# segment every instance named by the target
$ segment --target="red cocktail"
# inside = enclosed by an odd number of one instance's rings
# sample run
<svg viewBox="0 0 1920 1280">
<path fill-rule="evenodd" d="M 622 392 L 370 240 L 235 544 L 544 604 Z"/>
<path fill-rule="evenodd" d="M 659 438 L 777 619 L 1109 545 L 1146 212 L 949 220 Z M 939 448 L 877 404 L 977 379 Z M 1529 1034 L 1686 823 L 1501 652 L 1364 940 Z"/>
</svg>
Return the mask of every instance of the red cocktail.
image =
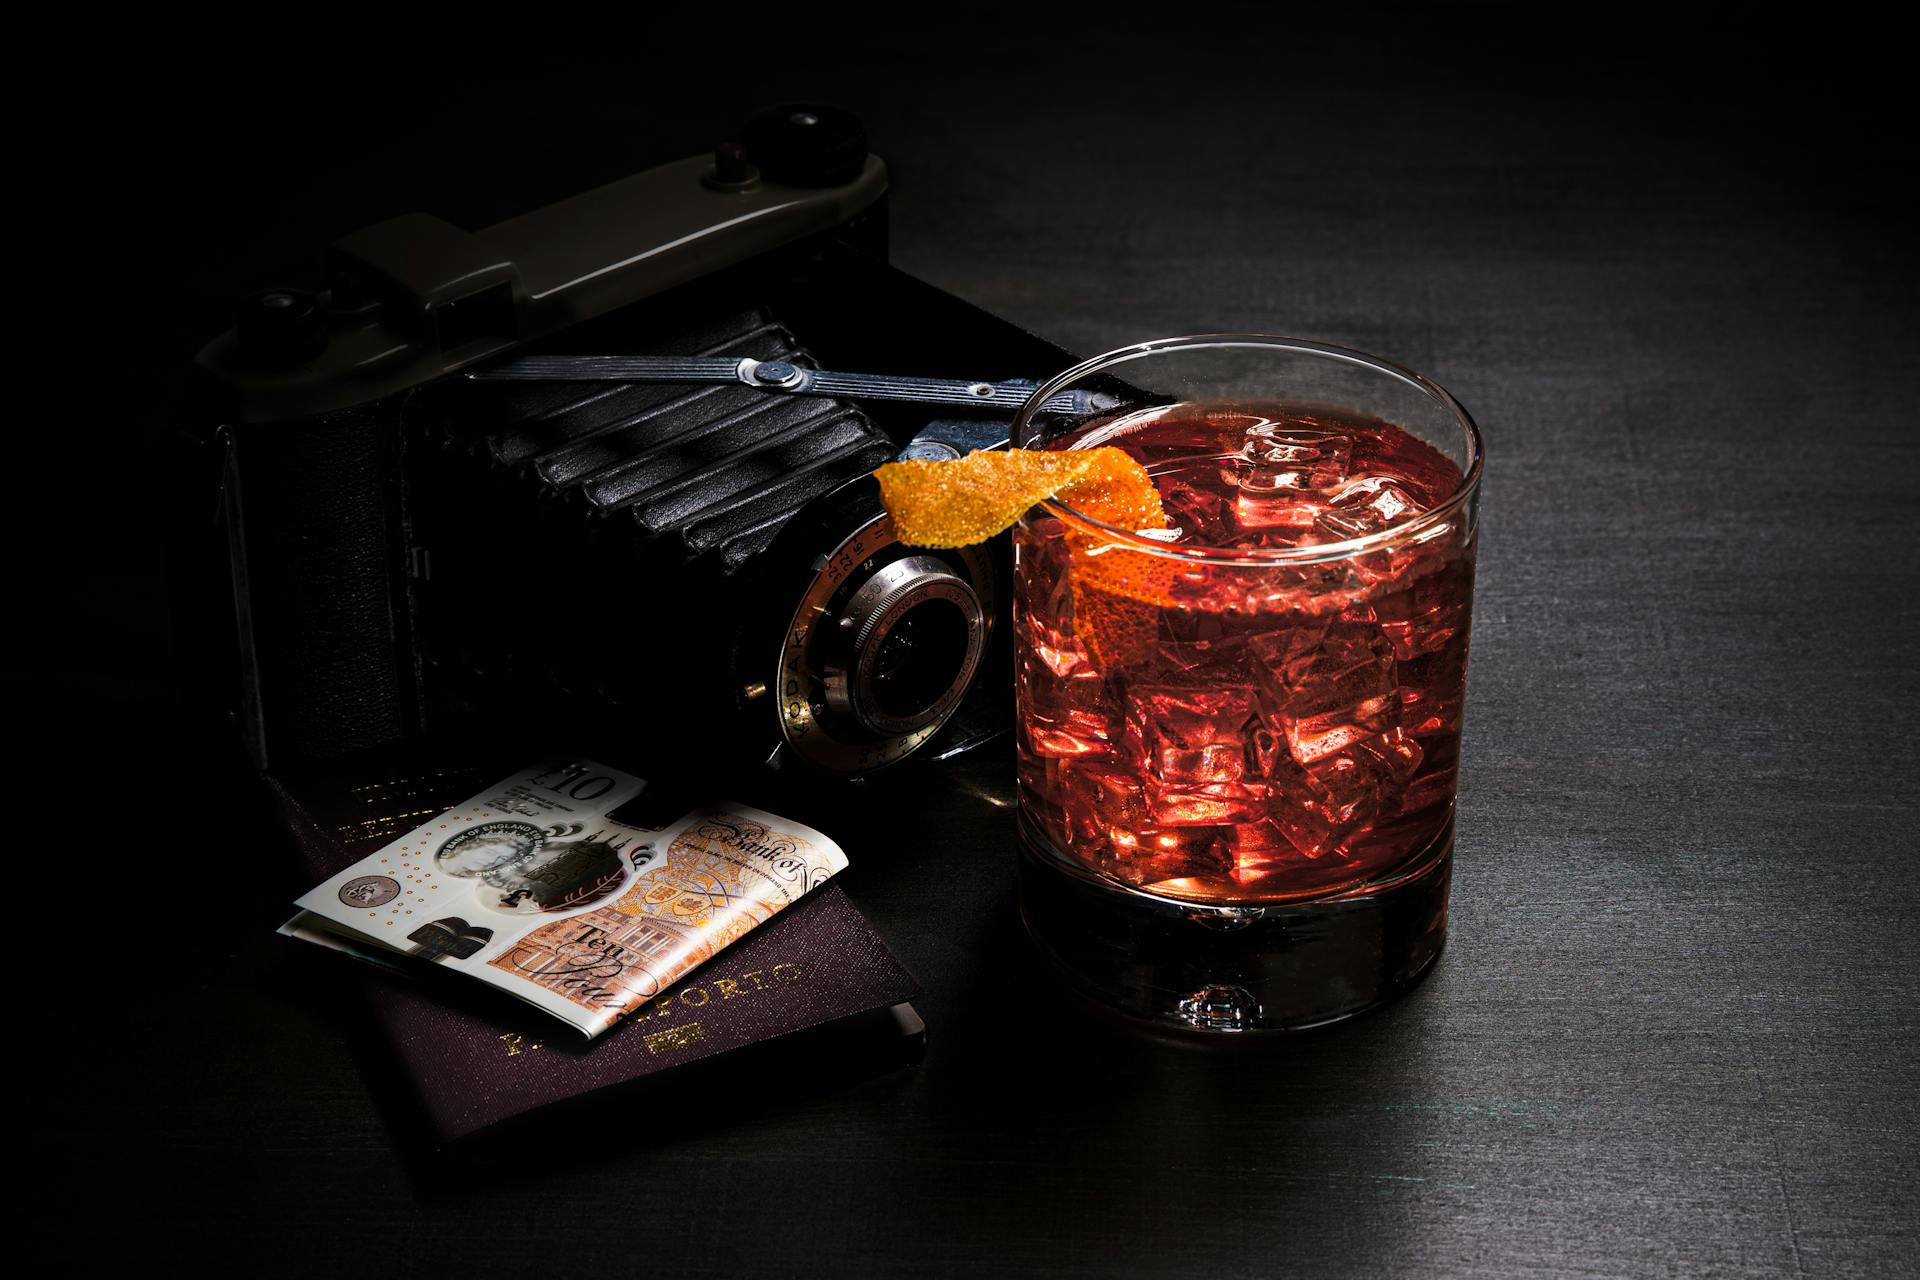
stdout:
<svg viewBox="0 0 1920 1280">
<path fill-rule="evenodd" d="M 1435 874 L 1442 928 L 1468 649 L 1475 544 L 1472 479 L 1477 479 L 1477 435 L 1446 393 L 1374 361 L 1308 384 L 1304 397 L 1256 396 L 1173 398 L 1214 387 L 1241 393 L 1267 339 L 1175 341 L 1237 343 L 1230 350 L 1147 352 L 1228 363 L 1238 381 L 1214 373 L 1156 394 L 1128 387 L 1118 411 L 1029 433 L 1028 448 L 1120 447 L 1144 464 L 1159 491 L 1171 528 L 1122 531 L 1090 521 L 1059 502 L 1036 507 L 1015 529 L 1019 765 L 1023 819 L 1043 861 L 1158 903 L 1222 907 L 1253 921 L 1263 906 L 1374 898 L 1404 878 Z M 1399 379 L 1395 390 L 1370 399 L 1342 386 L 1377 368 Z M 1359 365 L 1351 353 L 1291 343 L 1286 354 L 1306 370 L 1326 353 Z M 1408 381 L 1425 414 L 1401 411 Z M 1118 377 L 1152 377 L 1152 359 L 1143 368 L 1112 370 Z"/>
</svg>

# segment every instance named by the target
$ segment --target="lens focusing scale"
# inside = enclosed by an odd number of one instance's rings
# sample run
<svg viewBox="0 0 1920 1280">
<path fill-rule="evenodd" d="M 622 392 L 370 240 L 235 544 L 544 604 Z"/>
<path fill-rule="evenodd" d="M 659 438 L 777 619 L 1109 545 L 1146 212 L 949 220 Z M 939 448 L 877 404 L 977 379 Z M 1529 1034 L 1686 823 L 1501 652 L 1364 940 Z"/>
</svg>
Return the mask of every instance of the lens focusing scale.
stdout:
<svg viewBox="0 0 1920 1280">
<path fill-rule="evenodd" d="M 918 555 L 895 561 L 873 573 L 848 601 L 837 628 L 852 641 L 825 674 L 829 701 L 867 730 L 879 735 L 910 734 L 942 720 L 964 694 L 979 660 L 984 638 L 984 612 L 975 590 L 940 559 Z"/>
</svg>

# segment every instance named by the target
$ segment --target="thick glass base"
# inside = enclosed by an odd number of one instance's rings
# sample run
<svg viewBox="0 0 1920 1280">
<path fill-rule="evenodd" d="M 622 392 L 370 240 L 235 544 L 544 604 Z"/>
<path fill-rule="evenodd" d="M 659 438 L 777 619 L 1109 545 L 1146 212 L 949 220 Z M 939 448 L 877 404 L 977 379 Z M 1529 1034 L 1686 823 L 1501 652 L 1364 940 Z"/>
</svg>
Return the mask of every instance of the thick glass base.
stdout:
<svg viewBox="0 0 1920 1280">
<path fill-rule="evenodd" d="M 1389 879 L 1324 899 L 1274 904 L 1206 905 L 1163 897 L 1105 879 L 1055 851 L 1023 814 L 1019 879 L 1022 920 L 1041 954 L 1073 990 L 1102 1008 L 1158 1030 L 1207 1036 L 1303 1030 L 1353 1017 L 1393 999 L 1416 983 L 1435 961 L 1445 942 L 1453 835 L 1451 820 L 1435 840 Z"/>
</svg>

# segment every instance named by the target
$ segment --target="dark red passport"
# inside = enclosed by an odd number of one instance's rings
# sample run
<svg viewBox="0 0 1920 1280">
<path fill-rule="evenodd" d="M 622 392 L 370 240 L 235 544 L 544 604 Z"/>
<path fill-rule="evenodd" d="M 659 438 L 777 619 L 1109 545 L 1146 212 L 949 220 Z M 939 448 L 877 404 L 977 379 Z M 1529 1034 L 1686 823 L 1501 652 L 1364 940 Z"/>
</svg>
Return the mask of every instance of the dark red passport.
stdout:
<svg viewBox="0 0 1920 1280">
<path fill-rule="evenodd" d="M 427 969 L 411 980 L 376 975 L 362 979 L 373 1014 L 442 1142 L 464 1138 L 537 1110 L 627 1086 L 754 1045 L 777 1055 L 783 1045 L 811 1060 L 871 1058 L 879 1066 L 912 1061 L 925 1029 L 907 1001 L 919 993 L 917 984 L 836 884 L 830 882 L 742 938 L 667 993 L 591 1043 L 557 1021 L 459 976 Z M 299 783 L 268 780 L 279 810 L 296 843 L 307 879 L 317 884 L 491 780 L 478 770 L 449 770 L 356 785 L 335 780 Z"/>
</svg>

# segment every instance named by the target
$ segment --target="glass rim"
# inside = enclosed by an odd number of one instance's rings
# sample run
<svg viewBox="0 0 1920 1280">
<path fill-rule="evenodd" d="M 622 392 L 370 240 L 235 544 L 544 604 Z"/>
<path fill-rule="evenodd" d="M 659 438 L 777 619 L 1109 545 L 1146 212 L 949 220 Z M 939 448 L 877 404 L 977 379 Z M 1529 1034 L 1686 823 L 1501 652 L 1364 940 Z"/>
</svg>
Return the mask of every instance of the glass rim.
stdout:
<svg viewBox="0 0 1920 1280">
<path fill-rule="evenodd" d="M 1216 564 L 1261 565 L 1315 563 L 1346 559 L 1358 554 L 1408 541 L 1444 524 L 1473 496 L 1482 475 L 1484 456 L 1482 433 L 1470 414 L 1449 392 L 1421 374 L 1373 354 L 1313 340 L 1282 335 L 1251 333 L 1208 333 L 1149 340 L 1103 353 L 1061 372 L 1034 390 L 1016 413 L 1010 428 L 1011 445 L 1020 448 L 1023 434 L 1042 405 L 1081 378 L 1140 357 L 1183 348 L 1241 347 L 1293 349 L 1356 363 L 1410 383 L 1448 410 L 1464 429 L 1472 455 L 1459 483 L 1447 497 L 1432 507 L 1363 536 L 1339 542 L 1300 547 L 1234 549 L 1210 544 L 1171 544 L 1090 517 L 1051 497 L 1035 504 L 1068 523 L 1113 539 L 1119 546 L 1175 560 Z"/>
</svg>

